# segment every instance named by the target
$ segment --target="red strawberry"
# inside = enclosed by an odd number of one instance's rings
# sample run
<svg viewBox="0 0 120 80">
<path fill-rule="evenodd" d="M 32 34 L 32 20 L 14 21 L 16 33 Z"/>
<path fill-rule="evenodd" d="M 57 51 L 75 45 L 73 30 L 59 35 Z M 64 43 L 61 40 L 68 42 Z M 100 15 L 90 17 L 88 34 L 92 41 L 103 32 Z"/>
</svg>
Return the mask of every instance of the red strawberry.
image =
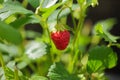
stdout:
<svg viewBox="0 0 120 80">
<path fill-rule="evenodd" d="M 66 30 L 62 31 L 58 31 L 54 32 L 51 33 L 51 38 L 53 41 L 57 49 L 62 50 L 64 50 L 67 46 L 69 42 L 70 38 L 70 33 Z"/>
</svg>

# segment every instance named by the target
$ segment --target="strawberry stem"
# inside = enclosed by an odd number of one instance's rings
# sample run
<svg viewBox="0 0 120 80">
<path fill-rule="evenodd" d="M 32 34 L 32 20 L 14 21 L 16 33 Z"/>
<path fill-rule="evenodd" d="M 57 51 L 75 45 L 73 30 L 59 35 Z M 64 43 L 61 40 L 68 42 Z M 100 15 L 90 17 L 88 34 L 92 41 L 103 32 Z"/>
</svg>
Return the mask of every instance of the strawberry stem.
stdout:
<svg viewBox="0 0 120 80">
<path fill-rule="evenodd" d="M 63 8 L 58 12 L 57 19 L 57 25 L 59 22 L 59 16 L 61 12 L 62 12 L 64 8 Z"/>
</svg>

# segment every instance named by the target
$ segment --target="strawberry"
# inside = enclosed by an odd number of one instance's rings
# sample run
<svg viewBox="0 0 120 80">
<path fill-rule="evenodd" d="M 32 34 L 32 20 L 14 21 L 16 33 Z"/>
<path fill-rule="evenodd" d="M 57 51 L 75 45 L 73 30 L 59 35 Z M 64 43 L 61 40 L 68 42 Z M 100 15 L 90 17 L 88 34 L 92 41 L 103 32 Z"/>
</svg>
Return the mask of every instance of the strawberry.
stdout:
<svg viewBox="0 0 120 80">
<path fill-rule="evenodd" d="M 61 31 L 51 32 L 51 38 L 57 49 L 62 50 L 64 50 L 67 46 L 69 42 L 70 38 L 70 33 L 66 30 Z"/>
</svg>

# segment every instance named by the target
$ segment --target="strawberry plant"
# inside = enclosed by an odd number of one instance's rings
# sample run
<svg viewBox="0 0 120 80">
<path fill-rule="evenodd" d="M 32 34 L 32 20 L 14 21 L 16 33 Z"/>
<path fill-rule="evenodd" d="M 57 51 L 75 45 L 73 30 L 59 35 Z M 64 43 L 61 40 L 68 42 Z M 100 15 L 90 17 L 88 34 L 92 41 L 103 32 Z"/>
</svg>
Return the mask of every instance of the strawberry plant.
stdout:
<svg viewBox="0 0 120 80">
<path fill-rule="evenodd" d="M 112 46 L 116 46 L 116 47 L 120 48 L 120 44 L 116 41 L 120 38 L 113 35 L 109 32 L 112 28 L 115 23 L 116 23 L 116 19 L 112 18 L 107 19 L 96 22 L 96 24 L 92 25 L 85 23 L 86 18 L 89 7 L 93 8 L 100 5 L 99 4 L 98 0 L 21 0 L 23 1 L 17 0 L 0 0 L 0 80 L 108 80 L 105 74 L 105 69 L 110 69 L 116 66 L 117 62 L 117 55 L 115 51 L 113 51 Z M 32 30 L 26 30 L 25 28 L 27 24 L 33 25 L 39 23 L 38 30 L 40 26 L 41 31 L 37 32 Z M 33 11 L 27 8 L 29 4 L 33 9 Z M 102 41 L 107 43 L 105 45 Z M 68 20 L 69 17 L 72 20 Z M 68 25 L 71 23 L 73 25 Z"/>
</svg>

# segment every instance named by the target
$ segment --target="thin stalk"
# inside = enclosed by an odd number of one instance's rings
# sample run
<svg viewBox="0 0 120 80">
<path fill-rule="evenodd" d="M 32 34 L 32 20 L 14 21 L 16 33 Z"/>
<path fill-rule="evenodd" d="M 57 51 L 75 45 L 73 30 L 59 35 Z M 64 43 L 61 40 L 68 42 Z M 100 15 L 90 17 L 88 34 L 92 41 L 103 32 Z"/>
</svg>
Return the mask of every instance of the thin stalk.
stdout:
<svg viewBox="0 0 120 80">
<path fill-rule="evenodd" d="M 22 4 L 26 9 L 28 2 L 28 0 L 23 0 Z"/>
<path fill-rule="evenodd" d="M 68 9 L 69 7 L 70 13 L 70 14 L 72 18 L 74 29 L 76 29 L 77 25 L 75 19 L 73 15 L 73 11 L 72 8 L 67 5 L 65 5 Z M 73 2 L 73 1 L 72 0 L 72 2 Z"/>
<path fill-rule="evenodd" d="M 72 18 L 74 29 L 75 31 L 77 26 L 75 19 L 73 15 L 73 11 L 71 7 L 67 6 L 70 10 L 71 13 L 70 14 Z"/>
<path fill-rule="evenodd" d="M 58 20 L 59 22 L 59 17 L 60 13 L 66 8 L 62 8 L 58 13 L 57 18 L 57 24 L 59 23 Z"/>
<path fill-rule="evenodd" d="M 1 51 L 0 53 L 0 62 L 2 66 L 2 67 L 5 71 L 5 65 L 2 55 Z"/>
<path fill-rule="evenodd" d="M 77 27 L 76 22 L 73 16 L 73 13 L 71 13 L 72 20 L 73 22 L 74 30 L 76 30 L 76 25 Z"/>
<path fill-rule="evenodd" d="M 70 68 L 71 66 L 70 71 L 71 72 L 73 72 L 74 67 L 76 60 L 77 62 L 77 57 L 79 53 L 77 52 L 76 51 L 76 47 L 78 50 L 78 46 L 77 42 L 79 38 L 80 33 L 82 30 L 85 17 L 85 11 L 86 9 L 82 7 L 81 8 L 80 16 L 79 20 L 76 30 L 75 37 L 73 41 L 73 45 L 72 50 L 73 51 L 72 54 L 73 59 L 72 60 Z M 74 58 L 73 56 L 74 54 Z"/>
<path fill-rule="evenodd" d="M 42 0 L 40 4 L 36 9 L 35 14 L 39 14 L 40 7 L 41 9 L 44 1 L 45 0 Z"/>
<path fill-rule="evenodd" d="M 19 80 L 18 71 L 16 66 L 14 70 L 15 80 Z"/>
<path fill-rule="evenodd" d="M 110 43 L 106 46 L 109 47 L 113 45 L 112 42 L 108 42 Z"/>
<path fill-rule="evenodd" d="M 1 51 L 0 54 L 0 62 L 4 71 L 4 72 L 6 79 L 7 80 L 7 76 L 5 70 L 6 72 L 6 69 L 4 61 L 2 55 Z"/>
</svg>

